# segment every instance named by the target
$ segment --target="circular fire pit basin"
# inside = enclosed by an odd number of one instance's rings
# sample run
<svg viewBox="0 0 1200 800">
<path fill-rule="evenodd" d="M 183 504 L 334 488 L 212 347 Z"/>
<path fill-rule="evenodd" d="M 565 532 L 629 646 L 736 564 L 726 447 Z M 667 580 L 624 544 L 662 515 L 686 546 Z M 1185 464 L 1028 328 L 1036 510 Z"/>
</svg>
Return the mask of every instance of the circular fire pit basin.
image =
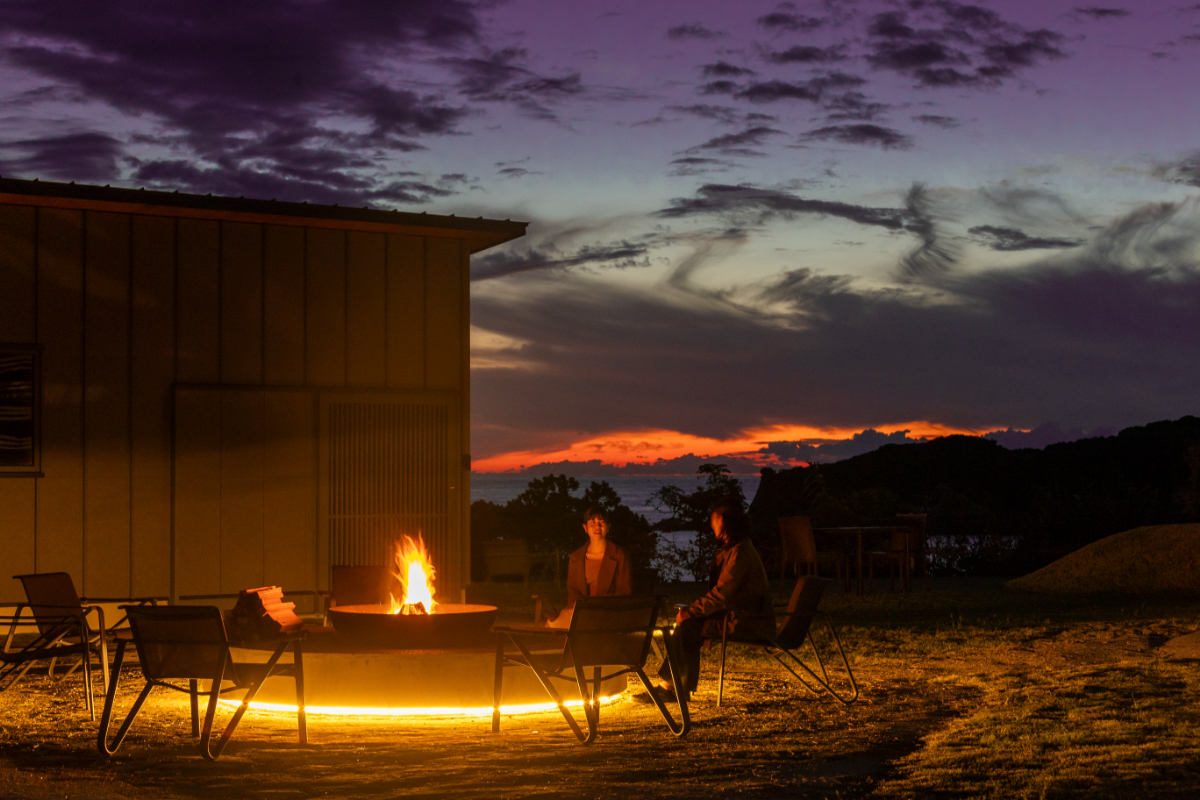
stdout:
<svg viewBox="0 0 1200 800">
<path fill-rule="evenodd" d="M 390 614 L 383 605 L 361 605 L 335 606 L 328 610 L 330 621 L 340 637 L 344 637 L 348 644 L 370 649 L 439 650 L 476 648 L 488 641 L 489 634 L 497 613 L 496 606 L 438 603 L 433 614 L 417 615 Z"/>
</svg>

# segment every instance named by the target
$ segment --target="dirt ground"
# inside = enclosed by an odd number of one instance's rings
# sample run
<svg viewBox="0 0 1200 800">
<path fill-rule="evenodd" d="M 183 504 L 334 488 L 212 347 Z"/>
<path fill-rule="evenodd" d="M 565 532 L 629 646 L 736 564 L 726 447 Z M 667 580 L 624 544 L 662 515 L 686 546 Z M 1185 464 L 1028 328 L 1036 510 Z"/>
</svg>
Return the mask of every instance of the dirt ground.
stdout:
<svg viewBox="0 0 1200 800">
<path fill-rule="evenodd" d="M 1118 598 L 1076 605 L 1006 592 L 995 582 L 961 581 L 910 594 L 831 595 L 825 603 L 850 650 L 863 696 L 846 711 L 830 700 L 809 695 L 781 670 L 727 676 L 725 707 L 716 708 L 715 654 L 707 653 L 701 690 L 691 703 L 694 727 L 684 741 L 670 735 L 654 707 L 622 699 L 602 711 L 600 738 L 591 746 L 579 746 L 556 711 L 504 718 L 500 734 L 490 734 L 490 719 L 309 718 L 310 745 L 297 745 L 294 716 L 256 712 L 247 714 L 225 754 L 214 765 L 201 759 L 191 737 L 186 697 L 154 693 L 117 756 L 106 760 L 96 750 L 97 724 L 87 720 L 80 679 L 54 685 L 44 676 L 32 676 L 0 697 L 0 798 L 393 797 L 745 797 L 1112 796 L 1189 796 L 1200 783 L 1200 716 L 1194 662 L 1165 661 L 1156 648 L 1169 638 L 1195 628 L 1200 603 L 1149 607 Z M 117 708 L 128 708 L 140 686 L 139 675 L 126 668 Z M 732 669 L 765 669 L 770 663 L 738 650 Z M 1135 746 L 1136 740 L 1162 736 L 1167 749 Z M 1100 767 L 1070 766 L 1102 755 Z"/>
</svg>

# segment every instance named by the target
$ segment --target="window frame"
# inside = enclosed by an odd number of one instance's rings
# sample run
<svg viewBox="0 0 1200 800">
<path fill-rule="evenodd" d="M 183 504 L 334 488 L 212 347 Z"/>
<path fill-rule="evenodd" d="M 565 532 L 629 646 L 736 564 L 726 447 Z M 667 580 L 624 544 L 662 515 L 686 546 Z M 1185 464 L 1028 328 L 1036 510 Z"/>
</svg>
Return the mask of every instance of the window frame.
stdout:
<svg viewBox="0 0 1200 800">
<path fill-rule="evenodd" d="M 0 356 L 28 354 L 32 357 L 33 367 L 33 381 L 31 403 L 32 429 L 32 464 L 6 465 L 0 463 L 0 478 L 15 477 L 37 478 L 44 477 L 42 469 L 42 433 L 43 380 L 42 363 L 43 346 L 39 344 L 27 343 L 0 342 Z"/>
</svg>

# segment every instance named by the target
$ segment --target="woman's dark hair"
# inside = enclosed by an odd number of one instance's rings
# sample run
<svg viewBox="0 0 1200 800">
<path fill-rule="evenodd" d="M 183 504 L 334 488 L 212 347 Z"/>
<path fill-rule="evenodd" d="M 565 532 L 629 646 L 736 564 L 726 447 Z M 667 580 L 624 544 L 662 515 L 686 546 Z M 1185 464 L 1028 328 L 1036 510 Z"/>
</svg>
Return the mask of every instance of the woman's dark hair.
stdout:
<svg viewBox="0 0 1200 800">
<path fill-rule="evenodd" d="M 728 499 L 720 501 L 713 509 L 712 513 L 721 515 L 726 533 L 726 537 L 731 544 L 741 541 L 749 537 L 751 529 L 750 520 L 743 507 L 741 502 L 735 499 Z"/>
<path fill-rule="evenodd" d="M 585 524 L 594 518 L 598 518 L 606 523 L 610 523 L 608 512 L 603 508 L 599 506 L 593 506 L 588 508 L 584 515 L 584 522 Z"/>
</svg>

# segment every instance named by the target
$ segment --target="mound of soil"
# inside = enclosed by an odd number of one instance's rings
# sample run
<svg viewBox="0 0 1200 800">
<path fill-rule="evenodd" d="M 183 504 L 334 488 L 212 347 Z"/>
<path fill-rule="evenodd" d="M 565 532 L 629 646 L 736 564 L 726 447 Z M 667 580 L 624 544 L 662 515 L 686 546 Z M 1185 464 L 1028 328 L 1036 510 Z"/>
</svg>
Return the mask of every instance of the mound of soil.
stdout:
<svg viewBox="0 0 1200 800">
<path fill-rule="evenodd" d="M 1051 594 L 1074 595 L 1108 592 L 1118 592 L 1137 595 L 1200 594 L 1200 524 L 1176 524 L 1142 527 L 1109 536 L 1082 548 L 1035 572 L 1008 582 L 1007 587 L 1016 590 Z"/>
</svg>

